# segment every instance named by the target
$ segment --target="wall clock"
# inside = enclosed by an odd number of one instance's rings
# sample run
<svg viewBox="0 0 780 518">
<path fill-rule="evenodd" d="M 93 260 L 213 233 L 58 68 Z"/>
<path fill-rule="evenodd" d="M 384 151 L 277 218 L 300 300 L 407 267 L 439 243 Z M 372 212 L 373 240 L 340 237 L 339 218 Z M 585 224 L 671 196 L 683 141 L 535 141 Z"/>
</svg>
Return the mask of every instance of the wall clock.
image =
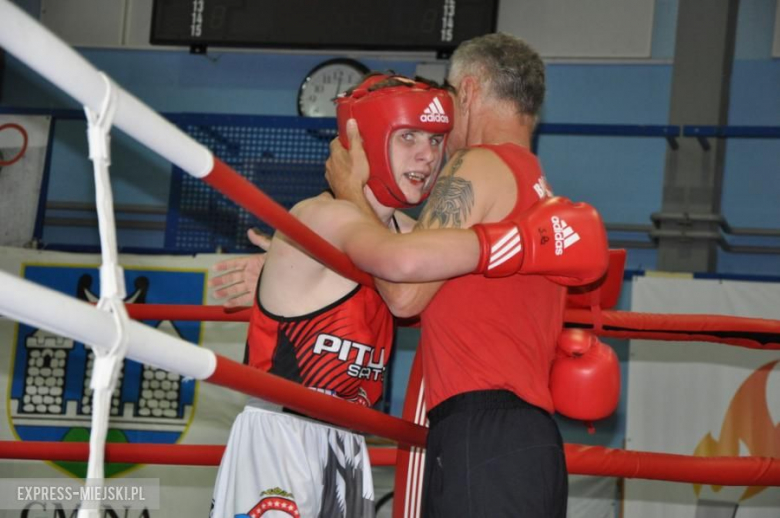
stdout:
<svg viewBox="0 0 780 518">
<path fill-rule="evenodd" d="M 338 58 L 323 62 L 309 72 L 304 79 L 299 89 L 298 96 L 298 115 L 309 117 L 335 117 L 336 113 L 334 99 L 341 93 L 358 84 L 363 77 L 369 70 L 366 66 L 356 60 L 345 58 Z"/>
</svg>

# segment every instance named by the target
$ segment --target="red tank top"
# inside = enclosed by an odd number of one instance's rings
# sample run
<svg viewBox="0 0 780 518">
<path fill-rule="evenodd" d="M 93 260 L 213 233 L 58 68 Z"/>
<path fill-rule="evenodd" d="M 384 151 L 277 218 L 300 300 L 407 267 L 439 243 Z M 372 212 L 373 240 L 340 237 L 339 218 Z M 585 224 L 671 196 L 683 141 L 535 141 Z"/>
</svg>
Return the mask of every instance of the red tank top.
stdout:
<svg viewBox="0 0 780 518">
<path fill-rule="evenodd" d="M 421 315 L 421 345 L 427 409 L 431 409 L 449 397 L 468 391 L 498 389 L 510 390 L 524 400 L 552 413 L 554 409 L 549 390 L 549 372 L 555 354 L 557 338 L 562 328 L 566 290 L 541 276 L 512 275 L 502 278 L 490 279 L 480 275 L 468 275 L 447 281 L 438 292 Z M 537 158 L 528 150 L 512 143 L 494 146 L 480 146 L 494 151 L 512 170 L 517 183 L 517 203 L 507 219 L 524 211 L 543 198 L 551 195 Z"/>
<path fill-rule="evenodd" d="M 263 308 L 258 295 L 253 306 L 247 341 L 247 363 L 251 366 L 332 395 L 368 406 L 374 405 L 382 393 L 385 366 L 391 351 L 394 329 L 392 315 L 380 297 L 374 290 L 358 285 L 355 289 L 340 299 L 317 311 L 296 317 L 283 317 L 272 314 Z"/>
</svg>

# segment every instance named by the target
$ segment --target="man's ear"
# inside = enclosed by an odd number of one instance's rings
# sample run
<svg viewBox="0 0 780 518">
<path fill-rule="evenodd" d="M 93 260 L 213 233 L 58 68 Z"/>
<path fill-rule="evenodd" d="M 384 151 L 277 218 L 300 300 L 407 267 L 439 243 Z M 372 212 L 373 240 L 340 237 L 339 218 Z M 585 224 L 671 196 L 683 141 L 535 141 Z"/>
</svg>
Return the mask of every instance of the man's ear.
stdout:
<svg viewBox="0 0 780 518">
<path fill-rule="evenodd" d="M 466 108 L 473 100 L 475 94 L 479 87 L 478 83 L 473 76 L 464 76 L 460 83 L 457 95 L 457 99 L 462 108 Z"/>
</svg>

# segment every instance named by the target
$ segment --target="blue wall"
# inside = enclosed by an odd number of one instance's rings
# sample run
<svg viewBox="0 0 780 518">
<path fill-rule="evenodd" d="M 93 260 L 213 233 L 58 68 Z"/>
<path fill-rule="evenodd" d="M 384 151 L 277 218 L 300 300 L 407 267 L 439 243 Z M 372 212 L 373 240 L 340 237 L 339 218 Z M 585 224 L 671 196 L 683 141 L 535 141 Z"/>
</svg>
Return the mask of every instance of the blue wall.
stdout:
<svg viewBox="0 0 780 518">
<path fill-rule="evenodd" d="M 81 49 L 85 57 L 154 109 L 171 113 L 182 112 L 287 115 L 296 114 L 296 92 L 307 71 L 332 56 L 297 54 L 241 52 L 211 52 L 207 55 L 192 55 L 184 51 L 156 51 Z M 549 95 L 543 113 L 543 123 L 667 124 L 678 5 L 677 0 L 657 0 L 654 16 L 652 59 L 645 61 L 601 63 L 551 61 L 548 66 Z M 650 224 L 649 215 L 661 208 L 666 142 L 658 138 L 547 136 L 540 137 L 538 153 L 556 192 L 593 203 L 610 223 Z M 729 117 L 731 125 L 780 125 L 780 60 L 770 58 L 775 0 L 741 1 Z M 734 227 L 780 228 L 780 204 L 774 203 L 780 193 L 780 140 L 732 140 L 728 141 L 722 212 Z M 115 202 L 159 206 L 167 204 L 170 178 L 170 166 L 121 135 L 114 137 Z M 53 201 L 90 201 L 92 197 L 92 173 L 86 158 L 86 140 L 79 122 L 59 122 L 54 151 L 49 197 Z M 9 56 L 0 99 L 3 107 L 54 108 L 81 108 L 17 61 Z M 719 269 L 723 272 L 773 274 L 780 270 L 780 260 L 775 256 L 721 254 Z M 125 246 L 161 246 L 162 234 L 151 232 L 122 232 L 119 243 Z M 412 59 L 401 61 L 373 57 L 362 60 L 371 68 L 413 73 L 417 63 Z M 655 268 L 655 251 L 629 250 L 628 268 Z M 73 229 L 46 228 L 45 240 L 53 242 L 74 239 Z M 76 239 L 95 244 L 96 233 L 84 229 Z M 39 0 L 16 0 L 32 12 L 37 12 Z"/>
</svg>

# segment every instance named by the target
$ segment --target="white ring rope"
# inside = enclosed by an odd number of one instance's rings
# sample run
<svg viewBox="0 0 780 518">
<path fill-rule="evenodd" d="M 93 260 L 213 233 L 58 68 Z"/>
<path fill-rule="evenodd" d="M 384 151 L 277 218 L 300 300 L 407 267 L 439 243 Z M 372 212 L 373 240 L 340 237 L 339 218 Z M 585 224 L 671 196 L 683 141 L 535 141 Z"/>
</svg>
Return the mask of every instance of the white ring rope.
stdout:
<svg viewBox="0 0 780 518">
<path fill-rule="evenodd" d="M 113 316 L 73 297 L 0 270 L 0 313 L 15 320 L 89 345 L 93 350 L 106 349 L 117 340 L 117 329 Z M 207 379 L 214 374 L 216 367 L 216 357 L 213 351 L 197 346 L 134 320 L 129 320 L 126 331 L 128 339 L 127 358 L 155 367 L 175 372 L 183 376 L 201 380 Z"/>
</svg>

